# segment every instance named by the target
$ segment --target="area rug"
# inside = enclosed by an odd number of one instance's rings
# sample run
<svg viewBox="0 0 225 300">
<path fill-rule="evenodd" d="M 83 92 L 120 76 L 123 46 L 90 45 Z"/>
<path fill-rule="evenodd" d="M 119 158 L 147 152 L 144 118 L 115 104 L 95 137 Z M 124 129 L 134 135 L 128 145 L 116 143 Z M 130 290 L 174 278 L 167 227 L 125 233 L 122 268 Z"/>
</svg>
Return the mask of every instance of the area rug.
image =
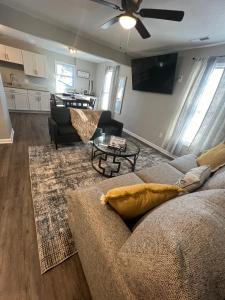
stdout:
<svg viewBox="0 0 225 300">
<path fill-rule="evenodd" d="M 69 227 L 67 211 L 67 201 L 65 196 L 66 192 L 77 189 L 79 187 L 86 187 L 106 179 L 92 168 L 90 157 L 91 157 L 91 145 L 78 143 L 74 146 L 68 147 L 61 147 L 56 151 L 54 145 L 36 146 L 29 147 L 29 160 L 31 184 L 36 231 L 41 273 L 42 274 L 65 260 L 77 252 L 75 244 Z M 128 137 L 129 139 L 134 140 L 140 147 L 140 154 L 136 166 L 136 170 L 140 170 L 146 167 L 156 165 L 161 162 L 167 162 L 169 159 L 154 149 L 143 144 L 135 139 Z M 125 160 L 121 167 L 121 175 L 130 172 L 130 165 Z"/>
</svg>

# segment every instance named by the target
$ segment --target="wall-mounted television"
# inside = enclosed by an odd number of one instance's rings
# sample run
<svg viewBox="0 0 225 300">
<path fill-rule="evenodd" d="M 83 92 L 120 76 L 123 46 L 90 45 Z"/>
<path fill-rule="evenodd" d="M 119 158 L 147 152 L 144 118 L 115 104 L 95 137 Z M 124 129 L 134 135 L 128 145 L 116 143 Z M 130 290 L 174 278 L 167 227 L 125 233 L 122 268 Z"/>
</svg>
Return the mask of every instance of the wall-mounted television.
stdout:
<svg viewBox="0 0 225 300">
<path fill-rule="evenodd" d="M 174 86 L 177 61 L 178 53 L 169 54 L 157 56 L 132 60 L 132 76 L 133 90 L 143 91 L 157 93 L 168 94 L 172 94 Z"/>
</svg>

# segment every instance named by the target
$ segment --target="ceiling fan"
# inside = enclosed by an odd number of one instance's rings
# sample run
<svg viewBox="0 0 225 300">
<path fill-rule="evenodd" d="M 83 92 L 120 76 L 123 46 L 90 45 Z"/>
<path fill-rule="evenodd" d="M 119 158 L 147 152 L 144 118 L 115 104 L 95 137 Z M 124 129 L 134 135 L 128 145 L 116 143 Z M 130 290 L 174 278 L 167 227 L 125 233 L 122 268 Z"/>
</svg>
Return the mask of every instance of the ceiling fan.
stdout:
<svg viewBox="0 0 225 300">
<path fill-rule="evenodd" d="M 154 9 L 143 9 L 138 10 L 143 0 L 121 0 L 121 7 L 113 3 L 103 0 L 90 0 L 92 1 L 112 8 L 119 11 L 123 12 L 123 13 L 111 19 L 101 26 L 102 29 L 107 29 L 116 23 L 119 22 L 124 29 L 130 29 L 135 27 L 140 35 L 144 40 L 152 36 L 150 34 L 140 19 L 134 15 L 140 15 L 141 17 L 167 20 L 179 22 L 183 20 L 184 15 L 183 11 L 172 10 Z"/>
</svg>

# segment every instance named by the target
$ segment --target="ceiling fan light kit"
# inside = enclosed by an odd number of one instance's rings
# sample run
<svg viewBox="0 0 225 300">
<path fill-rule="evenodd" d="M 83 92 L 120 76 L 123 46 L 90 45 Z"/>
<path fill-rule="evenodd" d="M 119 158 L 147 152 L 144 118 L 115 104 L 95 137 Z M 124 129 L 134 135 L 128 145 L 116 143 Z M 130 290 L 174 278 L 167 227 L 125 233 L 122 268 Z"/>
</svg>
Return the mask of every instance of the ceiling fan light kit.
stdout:
<svg viewBox="0 0 225 300">
<path fill-rule="evenodd" d="M 119 21 L 120 24 L 124 29 L 129 30 L 135 27 L 137 22 L 135 18 L 131 16 L 127 15 L 122 15 L 124 16 L 120 16 Z"/>
<path fill-rule="evenodd" d="M 147 29 L 144 25 L 140 18 L 133 15 L 135 14 L 140 16 L 143 18 L 149 18 L 165 20 L 171 21 L 175 21 L 179 22 L 183 20 L 184 15 L 183 11 L 172 10 L 156 9 L 145 9 L 143 8 L 139 10 L 141 4 L 143 0 L 121 0 L 121 7 L 113 3 L 103 0 L 89 0 L 114 9 L 118 11 L 125 12 L 125 13 L 117 16 L 108 21 L 100 27 L 105 30 L 109 28 L 113 25 L 119 22 L 123 28 L 128 30 L 135 27 L 138 32 L 143 39 L 147 39 L 151 36 Z"/>
</svg>

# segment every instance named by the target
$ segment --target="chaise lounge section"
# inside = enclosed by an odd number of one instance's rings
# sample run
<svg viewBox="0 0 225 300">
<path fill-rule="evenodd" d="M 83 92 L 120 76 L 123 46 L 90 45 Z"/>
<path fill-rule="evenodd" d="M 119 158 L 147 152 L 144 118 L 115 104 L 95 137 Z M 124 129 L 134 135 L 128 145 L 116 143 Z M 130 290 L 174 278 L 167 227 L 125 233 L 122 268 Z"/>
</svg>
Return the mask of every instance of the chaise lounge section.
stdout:
<svg viewBox="0 0 225 300">
<path fill-rule="evenodd" d="M 225 167 L 216 172 L 199 191 L 172 199 L 147 213 L 130 229 L 117 213 L 108 206 L 101 205 L 99 198 L 111 188 L 147 182 L 156 182 L 173 184 L 185 173 L 197 165 L 194 155 L 188 155 L 168 163 L 164 163 L 156 167 L 148 168 L 136 173 L 132 173 L 106 180 L 97 185 L 84 189 L 79 189 L 68 195 L 69 217 L 71 228 L 82 264 L 93 299 L 103 300 L 135 299 L 168 300 L 208 300 L 225 299 L 225 253 L 224 249 L 225 239 Z"/>
</svg>

